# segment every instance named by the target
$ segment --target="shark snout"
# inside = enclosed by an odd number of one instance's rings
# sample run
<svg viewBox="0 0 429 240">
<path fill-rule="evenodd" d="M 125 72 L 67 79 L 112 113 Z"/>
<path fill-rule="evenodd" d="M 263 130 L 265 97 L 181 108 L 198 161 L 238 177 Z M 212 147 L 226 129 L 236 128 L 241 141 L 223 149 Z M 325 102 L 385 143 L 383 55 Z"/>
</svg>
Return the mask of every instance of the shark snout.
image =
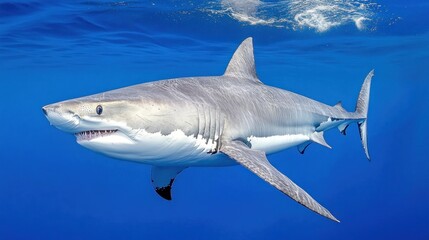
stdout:
<svg viewBox="0 0 429 240">
<path fill-rule="evenodd" d="M 47 111 L 45 107 L 42 107 L 42 110 L 45 115 L 46 117 L 47 115 Z"/>
<path fill-rule="evenodd" d="M 69 110 L 63 109 L 60 105 L 56 104 L 52 104 L 42 107 L 42 110 L 44 114 L 50 123 L 52 125 L 61 130 L 66 132 L 70 132 L 74 133 L 76 129 L 79 124 L 79 119 L 76 114 Z"/>
<path fill-rule="evenodd" d="M 43 107 L 42 106 L 42 110 L 46 117 L 47 116 L 49 116 L 47 115 L 51 112 L 55 112 L 57 108 L 58 110 L 59 106 L 51 104 L 52 105 L 47 105 Z"/>
</svg>

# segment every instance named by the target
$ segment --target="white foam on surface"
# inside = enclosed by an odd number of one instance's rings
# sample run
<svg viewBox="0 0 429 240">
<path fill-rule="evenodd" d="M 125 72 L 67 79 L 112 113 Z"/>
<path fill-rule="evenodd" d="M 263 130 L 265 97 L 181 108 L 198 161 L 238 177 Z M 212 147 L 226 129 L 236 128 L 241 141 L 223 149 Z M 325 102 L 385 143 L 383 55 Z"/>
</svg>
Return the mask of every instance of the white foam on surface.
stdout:
<svg viewBox="0 0 429 240">
<path fill-rule="evenodd" d="M 362 30 L 366 29 L 366 24 L 372 21 L 376 9 L 378 5 L 368 0 L 284 0 L 273 2 L 268 2 L 257 0 L 222 0 L 218 3 L 214 4 L 207 9 L 212 13 L 219 14 L 225 14 L 240 22 L 251 25 L 264 25 L 278 27 L 283 27 L 295 30 L 304 29 L 312 29 L 318 32 L 325 32 L 335 27 L 350 24 L 354 24 L 358 30 Z"/>
</svg>

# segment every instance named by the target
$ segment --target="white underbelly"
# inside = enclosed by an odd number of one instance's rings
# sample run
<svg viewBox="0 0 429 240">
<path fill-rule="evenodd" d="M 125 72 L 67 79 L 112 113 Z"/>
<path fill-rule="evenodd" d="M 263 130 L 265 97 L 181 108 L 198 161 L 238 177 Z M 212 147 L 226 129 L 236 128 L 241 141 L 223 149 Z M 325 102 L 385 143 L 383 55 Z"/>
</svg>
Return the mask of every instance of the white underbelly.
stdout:
<svg viewBox="0 0 429 240">
<path fill-rule="evenodd" d="M 284 149 L 299 145 L 311 139 L 310 137 L 304 134 L 287 134 L 285 135 L 277 135 L 265 137 L 259 137 L 251 136 L 247 138 L 251 145 L 252 149 L 264 151 L 267 154 L 269 154 L 280 151 Z"/>
<path fill-rule="evenodd" d="M 132 139 L 120 132 L 106 137 L 102 137 L 86 141 L 77 142 L 87 148 L 114 158 L 125 160 L 135 161 L 152 165 L 165 166 L 224 166 L 237 164 L 235 162 L 219 152 L 214 154 L 212 152 L 217 146 L 217 142 L 210 140 L 208 141 L 199 134 L 196 138 L 192 135 L 186 136 L 183 131 L 179 130 L 174 131 L 167 135 L 164 135 L 159 132 L 155 133 L 149 133 L 143 130 L 135 131 Z"/>
</svg>

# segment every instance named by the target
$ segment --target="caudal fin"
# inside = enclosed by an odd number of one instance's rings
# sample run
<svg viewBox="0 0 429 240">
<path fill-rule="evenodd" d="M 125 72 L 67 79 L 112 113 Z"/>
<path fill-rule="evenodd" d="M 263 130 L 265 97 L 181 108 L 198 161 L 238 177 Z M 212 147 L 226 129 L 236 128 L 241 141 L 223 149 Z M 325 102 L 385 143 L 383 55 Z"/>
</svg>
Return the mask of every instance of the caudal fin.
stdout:
<svg viewBox="0 0 429 240">
<path fill-rule="evenodd" d="M 371 71 L 367 76 L 361 88 L 358 98 L 355 112 L 362 116 L 363 120 L 358 122 L 358 124 L 360 136 L 365 153 L 369 161 L 370 158 L 367 143 L 367 117 L 369 101 L 370 93 L 371 80 L 374 74 L 374 70 L 371 70 Z"/>
</svg>

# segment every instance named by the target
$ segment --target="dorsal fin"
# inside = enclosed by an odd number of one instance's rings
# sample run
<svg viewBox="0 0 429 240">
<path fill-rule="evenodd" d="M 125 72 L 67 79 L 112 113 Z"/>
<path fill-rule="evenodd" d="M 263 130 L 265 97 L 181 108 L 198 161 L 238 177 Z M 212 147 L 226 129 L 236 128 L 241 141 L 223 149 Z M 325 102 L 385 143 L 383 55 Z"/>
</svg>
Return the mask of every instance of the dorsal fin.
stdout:
<svg viewBox="0 0 429 240">
<path fill-rule="evenodd" d="M 242 42 L 233 55 L 230 61 L 224 74 L 226 76 L 237 77 L 260 83 L 261 83 L 256 74 L 255 64 L 253 50 L 253 44 L 252 39 L 253 38 L 249 37 Z"/>
</svg>

